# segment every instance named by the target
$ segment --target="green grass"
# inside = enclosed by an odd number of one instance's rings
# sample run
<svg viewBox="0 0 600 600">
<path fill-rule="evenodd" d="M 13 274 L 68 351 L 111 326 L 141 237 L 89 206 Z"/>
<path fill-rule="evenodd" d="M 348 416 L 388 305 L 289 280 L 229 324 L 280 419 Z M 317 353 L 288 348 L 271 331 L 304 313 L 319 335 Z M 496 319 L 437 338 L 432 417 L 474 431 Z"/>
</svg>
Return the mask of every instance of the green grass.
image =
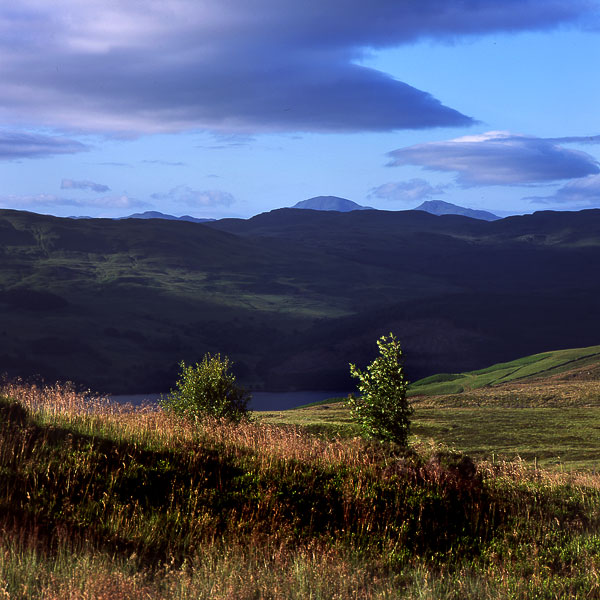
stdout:
<svg viewBox="0 0 600 600">
<path fill-rule="evenodd" d="M 587 365 L 597 367 L 600 360 L 600 345 L 591 347 L 554 351 L 528 356 L 509 362 L 496 364 L 486 368 L 470 372 L 455 374 L 439 374 L 419 380 L 411 384 L 409 391 L 409 396 L 426 395 L 439 395 L 460 393 L 481 388 L 487 386 L 494 386 L 517 381 L 524 382 L 539 378 L 560 374 L 573 369 L 584 369 Z"/>
<path fill-rule="evenodd" d="M 543 408 L 453 407 L 449 408 L 417 408 L 412 421 L 411 430 L 413 442 L 431 440 L 436 443 L 457 449 L 479 459 L 494 460 L 509 460 L 520 459 L 550 468 L 573 470 L 581 469 L 600 470 L 600 407 L 584 408 L 571 407 L 555 408 Z M 272 424 L 285 424 L 299 426 L 313 433 L 328 437 L 337 436 L 351 437 L 358 434 L 358 430 L 351 420 L 348 409 L 340 404 L 309 408 L 259 413 L 261 421 Z"/>
<path fill-rule="evenodd" d="M 514 409 L 483 407 L 479 408 L 427 409 L 418 411 L 412 429 L 413 433 L 420 438 L 433 440 L 461 450 L 474 457 L 491 460 L 511 460 L 520 459 L 546 467 L 570 470 L 586 469 L 591 470 L 600 470 L 600 408 L 530 408 Z"/>
<path fill-rule="evenodd" d="M 350 412 L 343 399 L 335 399 L 334 403 L 324 400 L 303 407 L 282 411 L 262 411 L 255 413 L 255 417 L 259 422 L 274 425 L 284 425 L 297 426 L 311 433 L 319 434 L 327 438 L 339 437 L 348 438 L 359 435 L 359 428 L 353 422 L 350 416 Z"/>
</svg>

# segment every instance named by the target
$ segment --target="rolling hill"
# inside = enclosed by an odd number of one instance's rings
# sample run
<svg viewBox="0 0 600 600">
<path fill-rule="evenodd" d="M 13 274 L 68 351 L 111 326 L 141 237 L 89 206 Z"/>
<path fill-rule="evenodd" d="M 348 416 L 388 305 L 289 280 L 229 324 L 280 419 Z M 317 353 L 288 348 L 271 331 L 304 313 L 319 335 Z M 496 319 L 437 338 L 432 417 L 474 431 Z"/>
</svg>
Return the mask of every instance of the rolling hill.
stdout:
<svg viewBox="0 0 600 600">
<path fill-rule="evenodd" d="M 410 380 L 441 372 L 464 372 L 548 349 L 590 346 L 600 341 L 600 282 L 596 273 L 600 258 L 600 210 L 571 213 L 544 212 L 490 222 L 454 215 L 436 216 L 420 211 L 361 211 L 341 212 L 281 209 L 246 220 L 226 219 L 203 224 L 157 219 L 64 219 L 11 210 L 0 210 L 0 372 L 23 376 L 41 374 L 48 380 L 69 379 L 100 391 L 119 393 L 165 391 L 173 384 L 179 360 L 198 361 L 206 351 L 230 354 L 239 379 L 254 390 L 351 389 L 347 363 L 365 364 L 374 356 L 376 337 L 393 330 L 403 342 Z"/>
<path fill-rule="evenodd" d="M 437 374 L 414 382 L 410 387 L 410 396 L 457 394 L 487 387 L 494 387 L 514 383 L 522 383 L 568 381 L 600 381 L 600 345 L 591 347 L 553 351 L 532 355 L 504 363 L 497 364 L 472 372 L 453 374 Z"/>
</svg>

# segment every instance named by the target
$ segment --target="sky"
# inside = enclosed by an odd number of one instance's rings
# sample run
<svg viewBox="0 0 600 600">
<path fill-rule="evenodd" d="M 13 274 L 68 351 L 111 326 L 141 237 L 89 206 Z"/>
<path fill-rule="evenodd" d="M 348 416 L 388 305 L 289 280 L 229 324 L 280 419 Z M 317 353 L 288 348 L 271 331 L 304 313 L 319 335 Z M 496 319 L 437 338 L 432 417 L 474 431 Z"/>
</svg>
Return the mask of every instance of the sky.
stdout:
<svg viewBox="0 0 600 600">
<path fill-rule="evenodd" d="M 544 210 L 577 210 L 600 207 L 600 0 L 233 0 L 22 0 L 0 5 L 0 207 L 63 216 L 118 217 L 149 210 L 206 218 L 247 217 L 321 195 L 334 195 L 383 210 L 408 210 L 427 200 L 441 200 L 506 216 Z"/>
</svg>

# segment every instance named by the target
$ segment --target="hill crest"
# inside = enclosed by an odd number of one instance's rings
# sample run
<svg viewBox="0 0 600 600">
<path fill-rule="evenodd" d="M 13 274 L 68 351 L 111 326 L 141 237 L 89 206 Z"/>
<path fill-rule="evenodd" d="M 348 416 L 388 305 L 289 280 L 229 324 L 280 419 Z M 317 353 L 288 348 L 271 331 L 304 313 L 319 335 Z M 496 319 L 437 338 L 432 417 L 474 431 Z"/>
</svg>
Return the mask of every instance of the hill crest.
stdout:
<svg viewBox="0 0 600 600">
<path fill-rule="evenodd" d="M 447 215 L 457 215 L 469 217 L 481 220 L 490 221 L 498 220 L 501 218 L 490 212 L 482 210 L 472 209 L 464 207 L 443 201 L 435 200 L 430 201 L 426 201 L 414 209 L 427 212 L 438 216 Z"/>
<path fill-rule="evenodd" d="M 345 212 L 349 212 L 357 210 L 373 210 L 371 207 L 363 206 L 347 199 L 335 196 L 318 196 L 299 202 L 290 208 L 299 209 L 305 209 L 325 211 Z"/>
<path fill-rule="evenodd" d="M 175 221 L 181 221 L 197 223 L 213 222 L 216 219 L 210 218 L 198 218 L 188 215 L 184 215 L 179 217 L 172 215 L 162 213 L 158 211 L 146 211 L 142 213 L 136 213 L 123 217 L 118 218 L 115 220 L 134 219 L 159 219 Z"/>
</svg>

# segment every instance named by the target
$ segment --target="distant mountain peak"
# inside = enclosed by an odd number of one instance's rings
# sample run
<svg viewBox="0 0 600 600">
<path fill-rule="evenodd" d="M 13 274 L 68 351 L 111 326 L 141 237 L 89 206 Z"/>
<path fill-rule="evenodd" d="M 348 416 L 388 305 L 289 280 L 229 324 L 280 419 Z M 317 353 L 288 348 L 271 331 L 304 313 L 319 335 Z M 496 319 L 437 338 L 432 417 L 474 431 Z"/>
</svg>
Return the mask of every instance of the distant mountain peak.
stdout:
<svg viewBox="0 0 600 600">
<path fill-rule="evenodd" d="M 216 219 L 206 218 L 197 218 L 187 215 L 185 215 L 178 217 L 156 211 L 146 211 L 142 213 L 135 213 L 125 217 L 121 217 L 118 219 L 154 219 L 173 220 L 200 223 L 212 221 Z"/>
<path fill-rule="evenodd" d="M 464 216 L 487 221 L 493 221 L 501 218 L 490 212 L 482 210 L 471 209 L 443 201 L 435 200 L 430 201 L 426 201 L 414 209 L 424 211 L 438 216 L 451 214 Z"/>
<path fill-rule="evenodd" d="M 299 202 L 290 208 L 301 209 L 306 209 L 326 211 L 348 212 L 356 210 L 373 210 L 369 207 L 360 205 L 350 200 L 335 196 L 318 196 Z"/>
</svg>

